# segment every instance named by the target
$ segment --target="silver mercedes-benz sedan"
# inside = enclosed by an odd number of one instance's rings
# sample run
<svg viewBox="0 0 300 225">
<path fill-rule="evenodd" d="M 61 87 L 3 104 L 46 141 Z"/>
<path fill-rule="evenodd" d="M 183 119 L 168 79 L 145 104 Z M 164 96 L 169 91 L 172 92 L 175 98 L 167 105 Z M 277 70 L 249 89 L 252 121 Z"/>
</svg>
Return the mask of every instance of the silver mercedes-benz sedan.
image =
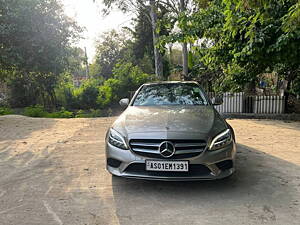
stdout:
<svg viewBox="0 0 300 225">
<path fill-rule="evenodd" d="M 123 106 L 127 106 L 127 108 L 113 124 L 106 134 L 106 150 L 107 170 L 113 175 L 131 178 L 169 180 L 204 180 L 219 179 L 227 177 L 234 173 L 235 169 L 235 163 L 236 149 L 234 132 L 232 128 L 219 114 L 215 109 L 213 105 L 222 104 L 222 98 L 216 98 L 211 102 L 199 85 L 195 82 L 160 82 L 158 83 L 151 83 L 142 85 L 136 92 L 132 99 L 122 99 L 119 103 Z"/>
</svg>

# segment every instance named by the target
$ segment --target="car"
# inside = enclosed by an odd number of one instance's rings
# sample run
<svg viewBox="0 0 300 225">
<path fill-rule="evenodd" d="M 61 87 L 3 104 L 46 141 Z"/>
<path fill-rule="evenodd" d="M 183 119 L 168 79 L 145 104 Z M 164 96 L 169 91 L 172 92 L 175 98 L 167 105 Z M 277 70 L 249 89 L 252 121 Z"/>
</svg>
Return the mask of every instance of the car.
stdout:
<svg viewBox="0 0 300 225">
<path fill-rule="evenodd" d="M 228 177 L 234 173 L 235 169 L 236 148 L 234 130 L 222 117 L 214 107 L 214 105 L 222 104 L 222 98 L 218 96 L 211 101 L 197 82 L 156 82 L 142 85 L 135 93 L 131 100 L 127 98 L 120 100 L 120 105 L 127 107 L 107 131 L 106 138 L 106 168 L 111 174 L 121 177 L 156 180 L 174 180 L 178 181 L 193 180 L 214 180 Z"/>
</svg>

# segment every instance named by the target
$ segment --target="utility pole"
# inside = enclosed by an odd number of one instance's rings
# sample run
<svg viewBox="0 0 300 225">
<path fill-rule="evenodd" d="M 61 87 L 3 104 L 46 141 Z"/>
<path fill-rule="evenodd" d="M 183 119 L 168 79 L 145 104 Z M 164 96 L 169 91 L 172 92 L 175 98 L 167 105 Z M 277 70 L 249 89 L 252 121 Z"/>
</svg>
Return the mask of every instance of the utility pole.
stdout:
<svg viewBox="0 0 300 225">
<path fill-rule="evenodd" d="M 89 73 L 89 66 L 87 54 L 87 50 L 85 46 L 84 48 L 85 50 L 85 57 L 86 71 L 86 79 L 89 79 L 90 78 Z"/>
</svg>

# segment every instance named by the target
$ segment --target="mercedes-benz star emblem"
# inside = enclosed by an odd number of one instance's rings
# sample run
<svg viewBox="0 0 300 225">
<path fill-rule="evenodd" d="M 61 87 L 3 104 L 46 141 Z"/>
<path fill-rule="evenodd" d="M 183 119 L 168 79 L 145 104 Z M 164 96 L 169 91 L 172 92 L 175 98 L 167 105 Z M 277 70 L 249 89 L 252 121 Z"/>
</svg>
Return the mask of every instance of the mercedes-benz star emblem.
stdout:
<svg viewBox="0 0 300 225">
<path fill-rule="evenodd" d="M 165 141 L 161 143 L 159 147 L 159 151 L 162 156 L 166 158 L 168 158 L 174 155 L 175 153 L 175 148 L 172 142 L 166 141 Z"/>
</svg>

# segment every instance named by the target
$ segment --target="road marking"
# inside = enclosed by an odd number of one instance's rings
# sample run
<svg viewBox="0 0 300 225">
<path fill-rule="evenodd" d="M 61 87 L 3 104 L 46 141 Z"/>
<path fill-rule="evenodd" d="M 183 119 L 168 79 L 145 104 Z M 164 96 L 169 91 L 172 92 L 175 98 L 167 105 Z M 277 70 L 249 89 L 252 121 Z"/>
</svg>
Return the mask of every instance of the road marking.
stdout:
<svg viewBox="0 0 300 225">
<path fill-rule="evenodd" d="M 52 209 L 50 205 L 44 200 L 43 199 L 43 203 L 45 207 L 46 208 L 48 213 L 52 215 L 53 219 L 60 225 L 63 225 L 63 223 L 57 215 Z"/>
</svg>

